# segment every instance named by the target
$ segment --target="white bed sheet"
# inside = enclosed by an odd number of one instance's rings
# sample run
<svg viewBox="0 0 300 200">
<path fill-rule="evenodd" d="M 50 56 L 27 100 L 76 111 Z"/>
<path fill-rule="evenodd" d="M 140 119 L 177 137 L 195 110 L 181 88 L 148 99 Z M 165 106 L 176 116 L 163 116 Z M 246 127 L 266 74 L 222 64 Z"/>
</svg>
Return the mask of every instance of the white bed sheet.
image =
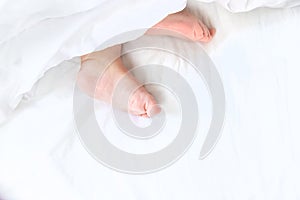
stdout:
<svg viewBox="0 0 300 200">
<path fill-rule="evenodd" d="M 0 142 L 0 193 L 10 199 L 22 200 L 47 199 L 146 199 L 210 199 L 214 200 L 225 199 L 284 199 L 295 200 L 300 198 L 300 174 L 298 170 L 300 166 L 299 128 L 300 98 L 299 91 L 300 79 L 298 78 L 300 62 L 299 57 L 300 35 L 300 8 L 274 10 L 270 9 L 260 9 L 248 13 L 232 14 L 214 4 L 190 3 L 189 5 L 195 12 L 205 16 L 217 29 L 217 35 L 213 42 L 205 46 L 220 73 L 224 83 L 227 101 L 226 120 L 222 137 L 212 154 L 202 162 L 198 160 L 199 151 L 203 140 L 203 134 L 198 137 L 189 151 L 176 163 L 170 167 L 157 173 L 137 176 L 118 173 L 99 164 L 85 151 L 76 134 L 72 113 L 72 94 L 76 73 L 79 67 L 78 60 L 67 61 L 56 68 L 51 69 L 32 91 L 27 94 L 28 100 L 24 100 L 11 117 L 10 121 L 1 127 Z M 152 53 L 142 55 L 131 62 L 137 62 L 141 59 L 157 60 L 159 62 L 176 63 L 176 60 L 168 60 Z M 173 65 L 180 71 L 187 66 Z M 183 48 L 181 44 L 175 43 L 178 47 Z M 171 38 L 159 38 L 166 41 Z M 186 51 L 192 51 L 186 45 Z M 107 121 L 112 120 L 102 115 Z M 101 112 L 106 113 L 105 108 Z"/>
</svg>

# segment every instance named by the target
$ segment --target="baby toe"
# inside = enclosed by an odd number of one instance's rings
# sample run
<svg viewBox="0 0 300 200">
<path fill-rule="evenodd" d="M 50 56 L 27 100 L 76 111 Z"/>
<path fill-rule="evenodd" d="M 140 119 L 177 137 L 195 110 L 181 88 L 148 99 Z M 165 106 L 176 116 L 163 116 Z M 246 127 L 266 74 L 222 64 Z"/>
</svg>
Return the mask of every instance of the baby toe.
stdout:
<svg viewBox="0 0 300 200">
<path fill-rule="evenodd" d="M 156 101 L 152 95 L 150 94 L 142 87 L 143 88 L 139 88 L 131 97 L 128 106 L 128 112 L 134 115 L 146 117 L 150 117 L 160 112 L 160 108 L 158 108 Z"/>
</svg>

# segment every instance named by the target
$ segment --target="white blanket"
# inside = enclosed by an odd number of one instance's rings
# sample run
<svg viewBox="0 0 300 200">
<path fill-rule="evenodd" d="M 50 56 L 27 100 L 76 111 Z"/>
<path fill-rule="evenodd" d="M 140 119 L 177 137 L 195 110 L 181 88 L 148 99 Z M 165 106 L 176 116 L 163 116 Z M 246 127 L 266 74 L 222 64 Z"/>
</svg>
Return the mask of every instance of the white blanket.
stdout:
<svg viewBox="0 0 300 200">
<path fill-rule="evenodd" d="M 203 161 L 198 161 L 199 149 L 203 141 L 203 134 L 200 134 L 191 148 L 182 159 L 169 168 L 154 174 L 136 176 L 118 173 L 99 164 L 86 151 L 79 141 L 73 121 L 72 108 L 72 98 L 74 82 L 79 65 L 78 59 L 67 61 L 52 69 L 39 81 L 31 92 L 25 94 L 25 98 L 6 124 L 0 127 L 0 193 L 2 198 L 15 200 L 66 199 L 92 200 L 97 199 L 168 199 L 172 200 L 187 199 L 210 199 L 214 200 L 225 199 L 278 199 L 298 200 L 300 195 L 299 190 L 300 168 L 299 127 L 300 99 L 299 90 L 300 80 L 298 76 L 300 63 L 298 53 L 300 42 L 300 21 L 300 8 L 279 10 L 261 9 L 248 13 L 232 14 L 215 4 L 189 3 L 193 11 L 207 17 L 217 30 L 217 35 L 213 42 L 205 46 L 221 75 L 224 82 L 227 101 L 227 115 L 222 138 L 211 155 Z M 129 58 L 130 62 L 157 62 L 170 65 L 181 73 L 188 73 L 189 66 L 181 65 L 180 61 L 166 59 L 164 55 L 148 52 Z M 105 131 L 114 128 L 107 107 L 100 104 L 98 108 L 103 108 L 97 113 L 102 122 L 106 122 Z M 174 41 L 174 45 L 180 50 L 193 52 L 185 42 Z M 154 39 L 163 42 L 172 41 L 171 38 L 162 37 Z M 207 126 L 205 119 L 199 131 L 205 133 Z M 126 146 L 128 141 L 114 141 L 118 145 Z M 207 107 L 209 102 L 204 99 L 201 104 L 203 108 Z M 77 54 L 70 51 L 63 51 L 68 56 Z M 210 113 L 205 109 L 202 118 Z M 205 93 L 200 86 L 200 95 Z M 91 47 L 82 51 L 88 51 L 96 47 Z M 1 80 L 7 76 L 1 73 Z M 144 147 L 151 149 L 150 145 Z M 199 87 L 195 82 L 194 87 Z M 159 143 L 156 147 L 161 147 Z"/>
<path fill-rule="evenodd" d="M 40 1 L 31 0 L 20 4 L 10 1 L 4 2 L 0 7 L 1 14 L 0 23 L 0 58 L 1 62 L 0 71 L 0 123 L 4 121 L 8 114 L 17 106 L 25 92 L 29 91 L 37 80 L 42 77 L 45 71 L 61 62 L 93 51 L 100 45 L 104 48 L 115 43 L 104 43 L 112 37 L 119 34 L 130 31 L 145 28 L 149 28 L 168 15 L 168 14 L 180 11 L 186 6 L 186 0 L 175 0 L 170 6 L 169 1 L 152 0 L 150 1 L 120 1 L 116 0 L 98 1 L 93 0 L 83 1 L 63 1 L 63 3 L 49 0 L 48 4 Z M 143 34 L 143 31 L 114 42 L 121 43 L 134 39 Z"/>
<path fill-rule="evenodd" d="M 173 0 L 171 4 L 166 0 L 162 1 L 154 0 L 143 2 L 145 1 L 92 0 L 82 1 L 78 0 L 56 1 L 44 1 L 32 0 L 16 2 L 7 0 L 0 3 L 0 58 L 1 62 L 0 69 L 0 122 L 1 124 L 16 107 L 22 98 L 24 93 L 30 90 L 34 84 L 49 68 L 54 66 L 65 60 L 90 52 L 113 36 L 121 33 L 143 28 L 149 28 L 170 13 L 177 12 L 185 7 L 186 0 Z M 248 11 L 258 7 L 289 7 L 299 5 L 300 0 L 249 0 L 199 0 L 202 2 L 217 2 L 227 9 L 233 12 L 237 12 Z M 134 39 L 143 34 L 141 32 L 118 41 L 120 43 Z M 106 44 L 103 48 L 114 44 Z M 126 23 L 120 19 L 125 19 Z"/>
<path fill-rule="evenodd" d="M 294 7 L 300 5 L 300 2 L 297 0 L 198 0 L 196 1 L 205 2 L 216 2 L 221 5 L 225 8 L 232 12 L 244 12 L 252 10 L 256 8 L 264 7 L 277 8 L 290 7 Z"/>
</svg>

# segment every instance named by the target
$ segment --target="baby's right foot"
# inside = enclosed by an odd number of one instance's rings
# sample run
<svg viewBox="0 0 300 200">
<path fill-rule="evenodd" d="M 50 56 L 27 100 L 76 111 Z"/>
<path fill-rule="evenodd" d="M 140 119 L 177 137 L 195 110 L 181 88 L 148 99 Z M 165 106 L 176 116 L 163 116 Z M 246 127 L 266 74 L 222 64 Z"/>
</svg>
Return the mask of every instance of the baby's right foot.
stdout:
<svg viewBox="0 0 300 200">
<path fill-rule="evenodd" d="M 122 84 L 120 84 L 121 89 L 121 93 L 116 94 L 117 98 L 117 102 L 114 102 L 120 109 L 125 110 L 134 115 L 146 117 L 149 117 L 160 112 L 160 108 L 155 104 L 157 104 L 153 96 L 147 92 L 143 86 L 137 87 L 140 85 L 130 73 L 129 75 L 127 68 L 124 66 L 120 57 L 121 46 L 117 45 L 98 52 L 94 52 L 85 56 L 82 56 L 81 68 L 78 77 L 77 83 L 80 89 L 82 90 L 90 96 L 108 103 L 112 103 L 113 93 L 119 81 L 122 79 Z"/>
<path fill-rule="evenodd" d="M 157 24 L 155 25 L 147 31 L 147 34 L 164 35 L 168 35 L 176 37 L 183 38 L 198 42 L 207 42 L 211 41 L 216 31 L 214 28 L 209 28 L 200 20 L 185 9 L 183 11 L 172 14 L 169 15 Z"/>
</svg>

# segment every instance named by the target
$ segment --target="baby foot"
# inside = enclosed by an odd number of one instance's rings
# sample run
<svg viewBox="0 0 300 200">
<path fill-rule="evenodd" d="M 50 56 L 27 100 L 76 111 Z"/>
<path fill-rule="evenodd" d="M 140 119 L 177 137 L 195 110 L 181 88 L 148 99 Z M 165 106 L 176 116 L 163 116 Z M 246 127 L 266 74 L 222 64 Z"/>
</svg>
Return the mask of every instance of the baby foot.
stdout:
<svg viewBox="0 0 300 200">
<path fill-rule="evenodd" d="M 214 28 L 209 28 L 200 20 L 195 16 L 190 13 L 185 9 L 183 11 L 169 15 L 157 24 L 147 31 L 147 34 L 164 35 L 168 35 L 187 39 L 198 42 L 207 42 L 211 41 L 216 31 Z"/>
<path fill-rule="evenodd" d="M 114 101 L 114 106 L 116 105 L 120 109 L 125 110 L 134 115 L 146 117 L 150 117 L 160 112 L 160 109 L 157 105 L 156 101 L 152 95 L 148 93 L 144 87 L 139 87 L 139 84 L 131 74 L 129 74 L 127 68 L 124 66 L 120 57 L 121 46 L 117 45 L 104 50 L 92 53 L 81 57 L 81 68 L 78 75 L 77 83 L 80 89 L 82 90 L 90 96 L 108 103 L 112 103 L 113 93 L 118 83 L 122 78 L 122 84 L 120 84 L 118 91 L 122 91 L 117 94 L 117 102 Z M 113 59 L 114 61 L 110 63 Z"/>
</svg>

